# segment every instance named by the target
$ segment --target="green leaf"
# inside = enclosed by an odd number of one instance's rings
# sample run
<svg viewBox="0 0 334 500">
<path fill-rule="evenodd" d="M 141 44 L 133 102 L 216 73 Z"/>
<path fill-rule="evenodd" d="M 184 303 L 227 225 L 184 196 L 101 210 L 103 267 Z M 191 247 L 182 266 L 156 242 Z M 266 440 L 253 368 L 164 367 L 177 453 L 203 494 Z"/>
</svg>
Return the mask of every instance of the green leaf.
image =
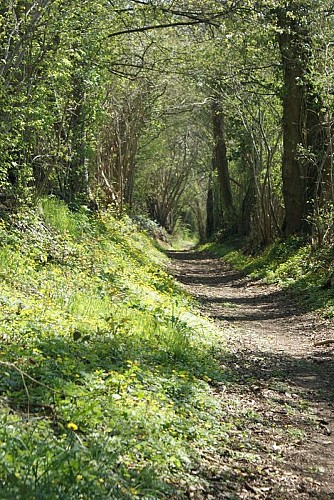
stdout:
<svg viewBox="0 0 334 500">
<path fill-rule="evenodd" d="M 80 332 L 76 330 L 76 331 L 73 332 L 73 339 L 74 341 L 78 341 L 81 337 L 82 336 Z"/>
</svg>

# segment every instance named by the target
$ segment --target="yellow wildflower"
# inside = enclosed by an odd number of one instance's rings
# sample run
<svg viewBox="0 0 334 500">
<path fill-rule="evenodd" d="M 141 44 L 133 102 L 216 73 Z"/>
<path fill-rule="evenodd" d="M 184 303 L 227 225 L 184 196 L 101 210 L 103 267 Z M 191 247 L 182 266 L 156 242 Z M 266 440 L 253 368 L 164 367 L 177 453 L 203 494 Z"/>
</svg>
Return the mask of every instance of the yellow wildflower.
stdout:
<svg viewBox="0 0 334 500">
<path fill-rule="evenodd" d="M 78 430 L 78 426 L 74 423 L 73 422 L 70 422 L 67 424 L 67 428 L 73 431 L 74 431 Z"/>
</svg>

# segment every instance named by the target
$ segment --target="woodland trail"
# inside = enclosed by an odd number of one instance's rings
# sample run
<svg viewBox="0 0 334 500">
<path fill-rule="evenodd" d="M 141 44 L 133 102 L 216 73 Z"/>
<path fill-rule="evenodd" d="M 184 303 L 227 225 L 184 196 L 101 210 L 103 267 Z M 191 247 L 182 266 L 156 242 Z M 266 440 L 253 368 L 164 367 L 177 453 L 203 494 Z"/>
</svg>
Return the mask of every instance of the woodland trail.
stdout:
<svg viewBox="0 0 334 500">
<path fill-rule="evenodd" d="M 209 485 L 208 490 L 191 494 L 190 498 L 221 499 L 225 498 L 288 499 L 334 499 L 334 346 L 315 347 L 315 342 L 334 335 L 333 322 L 326 321 L 308 312 L 301 311 L 287 293 L 274 286 L 251 279 L 232 269 L 221 260 L 206 254 L 189 251 L 168 253 L 172 260 L 172 273 L 187 291 L 197 298 L 204 314 L 214 319 L 226 340 L 227 352 L 222 345 L 222 351 L 218 358 L 227 375 L 227 383 L 223 390 L 212 385 L 212 390 L 219 399 L 229 406 L 233 419 L 240 419 L 240 412 L 249 416 L 247 427 L 249 446 L 258 457 L 255 464 L 245 463 L 236 438 L 235 446 L 224 455 L 203 457 Z"/>
</svg>

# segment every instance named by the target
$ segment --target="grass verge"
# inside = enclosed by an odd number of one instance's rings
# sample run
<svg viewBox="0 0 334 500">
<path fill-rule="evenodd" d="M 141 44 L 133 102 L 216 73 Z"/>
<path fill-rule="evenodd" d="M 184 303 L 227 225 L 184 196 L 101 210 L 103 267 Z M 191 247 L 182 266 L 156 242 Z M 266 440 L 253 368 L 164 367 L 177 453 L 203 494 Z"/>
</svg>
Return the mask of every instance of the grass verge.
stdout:
<svg viewBox="0 0 334 500">
<path fill-rule="evenodd" d="M 260 252 L 254 255 L 250 255 L 238 248 L 232 244 L 210 243 L 202 247 L 203 250 L 209 251 L 220 257 L 237 269 L 243 271 L 252 277 L 263 280 L 268 283 L 276 283 L 281 287 L 289 290 L 305 309 L 319 312 L 326 317 L 334 317 L 334 288 L 324 289 L 323 286 L 329 276 L 333 274 L 334 270 L 333 264 L 334 260 L 333 248 L 325 248 L 317 251 L 303 239 L 295 237 L 291 237 L 285 240 L 273 243 Z"/>
<path fill-rule="evenodd" d="M 1 499 L 24 498 L 56 499 L 101 498 L 176 498 L 185 494 L 189 485 L 201 484 L 205 480 L 191 472 L 198 467 L 199 450 L 211 447 L 228 426 L 220 422 L 219 409 L 208 384 L 211 378 L 223 381 L 224 375 L 212 359 L 211 352 L 216 339 L 213 326 L 193 312 L 191 302 L 164 270 L 165 260 L 148 238 L 138 232 L 130 219 L 116 220 L 110 213 L 93 217 L 84 211 L 73 214 L 61 203 L 53 199 L 41 201 L 38 213 L 21 214 L 0 223 L 1 246 L 0 251 L 0 314 L 1 336 L 0 367 L 0 492 Z"/>
</svg>

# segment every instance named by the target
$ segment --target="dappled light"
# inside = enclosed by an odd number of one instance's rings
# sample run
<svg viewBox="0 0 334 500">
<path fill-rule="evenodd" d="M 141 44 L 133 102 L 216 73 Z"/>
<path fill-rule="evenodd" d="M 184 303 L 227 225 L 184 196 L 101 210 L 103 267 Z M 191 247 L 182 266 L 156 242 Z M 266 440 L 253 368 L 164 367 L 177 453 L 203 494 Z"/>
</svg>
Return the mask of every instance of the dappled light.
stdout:
<svg viewBox="0 0 334 500">
<path fill-rule="evenodd" d="M 106 500 L 221 500 L 225 499 L 298 500 L 334 498 L 333 393 L 334 361 L 334 140 L 334 13 L 332 0 L 84 0 L 11 0 L 0 4 L 0 500 Z"/>
<path fill-rule="evenodd" d="M 300 307 L 300 296 L 250 277 L 209 253 L 208 252 L 172 253 L 175 260 L 172 269 L 174 274 L 187 290 L 195 296 L 201 305 L 201 310 L 225 330 L 223 336 L 226 340 L 230 351 L 221 352 L 219 346 L 213 355 L 224 370 L 225 386 L 211 382 L 218 398 L 230 405 L 230 411 L 235 422 L 240 418 L 240 412 L 250 413 L 247 433 L 253 451 L 262 447 L 260 463 L 266 462 L 266 450 L 271 447 L 282 456 L 284 467 L 279 466 L 276 472 L 281 478 L 262 479 L 261 485 L 256 484 L 257 473 L 252 471 L 255 484 L 235 487 L 240 497 L 249 495 L 249 491 L 261 498 L 278 497 L 286 490 L 296 498 L 303 498 L 303 491 L 326 498 L 333 494 L 332 472 L 333 468 L 331 435 L 333 428 L 332 414 L 334 366 L 334 353 L 329 344 L 325 351 L 319 339 L 326 338 L 333 323 L 313 316 L 308 311 L 308 307 Z M 217 482 L 211 489 L 220 495 L 226 486 Z M 222 472 L 220 477 L 230 482 L 231 477 L 224 475 L 227 468 L 221 465 Z M 246 467 L 246 474 L 250 474 L 250 468 Z"/>
</svg>

